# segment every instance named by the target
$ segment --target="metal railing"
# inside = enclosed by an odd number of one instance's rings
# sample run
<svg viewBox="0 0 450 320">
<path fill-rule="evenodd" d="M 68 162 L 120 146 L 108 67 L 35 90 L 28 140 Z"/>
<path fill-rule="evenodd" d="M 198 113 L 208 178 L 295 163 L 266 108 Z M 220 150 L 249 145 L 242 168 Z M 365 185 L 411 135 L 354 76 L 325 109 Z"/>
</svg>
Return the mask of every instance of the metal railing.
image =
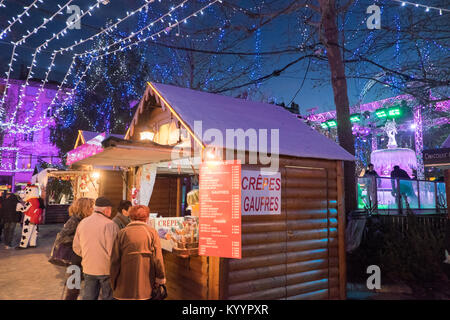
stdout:
<svg viewBox="0 0 450 320">
<path fill-rule="evenodd" d="M 440 182 L 421 180 L 412 180 L 396 179 L 377 177 L 369 177 L 365 178 L 358 178 L 357 186 L 358 198 L 358 208 L 373 213 L 405 213 L 410 209 L 414 212 L 427 214 L 428 213 L 438 214 L 446 212 L 447 202 L 444 182 Z"/>
</svg>

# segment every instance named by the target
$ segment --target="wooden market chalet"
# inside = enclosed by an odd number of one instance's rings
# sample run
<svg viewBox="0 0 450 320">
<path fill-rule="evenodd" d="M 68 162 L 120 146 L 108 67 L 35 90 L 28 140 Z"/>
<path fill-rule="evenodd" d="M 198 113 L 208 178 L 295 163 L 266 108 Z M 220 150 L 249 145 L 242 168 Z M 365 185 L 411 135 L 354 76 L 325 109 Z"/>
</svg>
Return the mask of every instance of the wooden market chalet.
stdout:
<svg viewBox="0 0 450 320">
<path fill-rule="evenodd" d="M 187 208 L 186 195 L 198 185 L 199 165 L 210 151 L 216 157 L 224 159 L 226 154 L 244 154 L 246 160 L 241 169 L 254 170 L 269 166 L 258 159 L 257 163 L 249 164 L 255 149 L 249 142 L 230 150 L 224 142 L 201 134 L 211 129 L 225 137 L 228 129 L 279 130 L 279 158 L 278 171 L 281 175 L 281 214 L 263 215 L 243 215 L 241 222 L 242 244 L 242 259 L 233 259 L 193 254 L 181 256 L 171 252 L 164 252 L 169 299 L 227 299 L 234 300 L 257 299 L 346 299 L 345 228 L 345 218 L 343 176 L 343 161 L 354 161 L 354 157 L 335 143 L 311 128 L 289 111 L 274 105 L 239 99 L 162 84 L 149 82 L 126 134 L 123 138 L 113 136 L 105 138 L 101 143 L 101 151 L 78 159 L 71 164 L 79 170 L 94 170 L 99 167 L 107 167 L 119 173 L 123 182 L 118 197 L 132 199 L 141 182 L 143 167 L 150 164 L 153 168 L 148 175 L 154 175 L 151 189 L 140 197 L 146 200 L 152 212 L 164 217 L 181 217 Z M 268 151 L 276 143 L 268 138 Z"/>
</svg>

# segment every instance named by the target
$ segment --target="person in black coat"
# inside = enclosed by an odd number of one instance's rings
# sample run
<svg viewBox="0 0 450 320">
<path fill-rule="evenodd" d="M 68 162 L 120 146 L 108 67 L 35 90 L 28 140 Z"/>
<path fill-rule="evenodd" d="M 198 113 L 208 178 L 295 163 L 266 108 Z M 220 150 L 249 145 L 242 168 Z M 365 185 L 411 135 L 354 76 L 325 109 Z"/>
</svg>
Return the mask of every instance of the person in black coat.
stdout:
<svg viewBox="0 0 450 320">
<path fill-rule="evenodd" d="M 391 179 L 405 179 L 409 180 L 411 179 L 407 172 L 399 167 L 397 164 L 396 166 L 394 166 L 393 170 L 391 173 Z"/>
<path fill-rule="evenodd" d="M 21 219 L 21 214 L 16 211 L 16 207 L 19 202 L 15 194 L 8 193 L 2 204 L 1 214 L 1 218 L 4 224 L 4 243 L 6 249 L 12 249 L 12 241 L 14 236 L 14 232 L 17 224 Z"/>
</svg>

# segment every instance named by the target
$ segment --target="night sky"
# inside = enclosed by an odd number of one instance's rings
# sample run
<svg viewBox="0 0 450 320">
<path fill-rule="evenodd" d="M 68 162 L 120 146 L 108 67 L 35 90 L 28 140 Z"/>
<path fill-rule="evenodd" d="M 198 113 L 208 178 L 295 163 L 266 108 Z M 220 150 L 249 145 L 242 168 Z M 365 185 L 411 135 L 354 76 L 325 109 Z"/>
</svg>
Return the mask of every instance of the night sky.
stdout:
<svg viewBox="0 0 450 320">
<path fill-rule="evenodd" d="M 109 19 L 115 20 L 120 17 L 124 17 L 127 11 L 135 10 L 145 2 L 141 0 L 110 0 L 110 4 L 102 5 L 94 11 L 92 16 L 87 16 L 82 19 L 81 30 L 69 30 L 67 35 L 61 39 L 52 41 L 47 49 L 40 54 L 38 59 L 35 77 L 42 78 L 45 70 L 41 65 L 48 65 L 50 52 L 61 47 L 73 44 L 74 40 L 79 40 L 97 33 Z M 308 74 L 301 89 L 294 101 L 298 103 L 303 114 L 308 108 L 317 107 L 319 112 L 334 109 L 333 95 L 328 72 L 324 71 L 313 71 Z M 67 0 L 47 0 L 43 3 L 38 3 L 38 8 L 31 9 L 29 18 L 24 15 L 22 24 L 16 23 L 10 32 L 0 42 L 0 75 L 4 77 L 11 53 L 12 47 L 10 42 L 18 40 L 27 30 L 31 30 L 43 22 L 43 18 L 49 17 L 58 9 L 57 4 L 64 5 Z M 289 102 L 300 87 L 308 64 L 305 60 L 281 75 L 263 83 L 261 89 L 269 96 L 276 98 L 277 102 Z M 22 64 L 30 64 L 32 54 L 37 46 L 63 28 L 66 20 L 70 15 L 64 9 L 64 14 L 58 16 L 49 24 L 47 29 L 41 30 L 35 35 L 31 36 L 24 45 L 16 50 L 19 55 L 14 63 L 14 71 L 12 78 L 18 78 Z M 278 43 L 293 41 L 285 37 L 294 37 L 297 31 L 292 29 L 296 24 L 295 20 L 301 18 L 298 14 L 289 17 L 281 18 L 261 29 L 261 51 L 269 51 L 276 47 Z M 8 25 L 7 21 L 24 10 L 23 7 L 33 2 L 32 0 L 4 0 L 5 8 L 0 8 L 0 31 Z M 366 18 L 365 9 L 370 1 L 356 1 L 353 11 L 347 18 L 347 24 L 356 28 L 362 28 L 365 24 L 361 22 Z M 261 74 L 268 73 L 292 60 L 292 56 L 269 56 L 262 59 Z M 61 80 L 71 61 L 71 54 L 57 58 L 55 71 L 50 74 L 50 80 L 62 81 Z M 348 79 L 350 104 L 356 103 L 360 92 L 367 81 Z M 390 90 L 378 90 L 368 94 L 363 102 L 367 102 L 394 95 Z M 119 25 L 119 29 L 128 32 L 136 28 L 137 21 L 134 17 Z M 164 1 L 160 3 L 156 2 L 151 5 L 162 10 L 181 2 L 173 1 Z M 84 10 L 96 0 L 75 0 L 71 2 Z M 254 51 L 254 39 L 250 39 L 241 50 Z M 242 6 L 250 7 L 259 2 L 242 1 Z M 91 49 L 90 45 L 82 45 L 77 52 Z M 200 19 L 214 19 L 206 15 Z M 194 18 L 189 24 L 198 23 Z M 389 23 L 382 19 L 382 23 Z"/>
</svg>

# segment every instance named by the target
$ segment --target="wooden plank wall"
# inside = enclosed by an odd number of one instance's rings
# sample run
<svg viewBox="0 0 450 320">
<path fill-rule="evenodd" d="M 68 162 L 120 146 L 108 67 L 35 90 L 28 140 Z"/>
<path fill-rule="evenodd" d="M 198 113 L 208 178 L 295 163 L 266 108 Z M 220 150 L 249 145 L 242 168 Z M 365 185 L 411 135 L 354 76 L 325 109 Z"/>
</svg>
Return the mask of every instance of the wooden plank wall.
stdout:
<svg viewBox="0 0 450 320">
<path fill-rule="evenodd" d="M 163 250 L 163 257 L 165 266 L 168 295 L 168 300 L 206 300 L 210 297 L 209 280 L 211 276 L 209 271 L 209 261 L 210 257 L 198 256 L 192 256 L 188 258 L 180 258 L 167 251 Z"/>
<path fill-rule="evenodd" d="M 123 183 L 122 172 L 118 170 L 117 171 L 109 170 L 104 170 L 99 174 L 101 175 L 99 195 L 107 198 L 113 203 L 112 217 L 114 217 L 117 211 L 117 208 L 120 202 L 123 198 Z"/>
<path fill-rule="evenodd" d="M 160 214 L 164 217 L 175 217 L 177 213 L 177 177 L 175 176 L 171 177 L 167 176 L 157 176 L 150 201 L 150 209 L 152 213 L 156 213 Z"/>
<path fill-rule="evenodd" d="M 338 202 L 336 161 L 292 159 L 282 158 L 279 163 L 282 176 L 282 214 L 274 216 L 246 216 L 242 218 L 242 259 L 224 259 L 227 263 L 227 273 L 220 283 L 227 288 L 221 290 L 223 298 L 234 300 L 257 299 L 339 299 L 339 263 L 337 213 Z M 287 166 L 309 167 L 311 168 L 291 168 Z"/>
<path fill-rule="evenodd" d="M 64 223 L 69 219 L 69 216 L 68 211 L 69 205 L 47 205 L 46 209 L 45 210 L 45 224 L 49 224 Z"/>
</svg>

